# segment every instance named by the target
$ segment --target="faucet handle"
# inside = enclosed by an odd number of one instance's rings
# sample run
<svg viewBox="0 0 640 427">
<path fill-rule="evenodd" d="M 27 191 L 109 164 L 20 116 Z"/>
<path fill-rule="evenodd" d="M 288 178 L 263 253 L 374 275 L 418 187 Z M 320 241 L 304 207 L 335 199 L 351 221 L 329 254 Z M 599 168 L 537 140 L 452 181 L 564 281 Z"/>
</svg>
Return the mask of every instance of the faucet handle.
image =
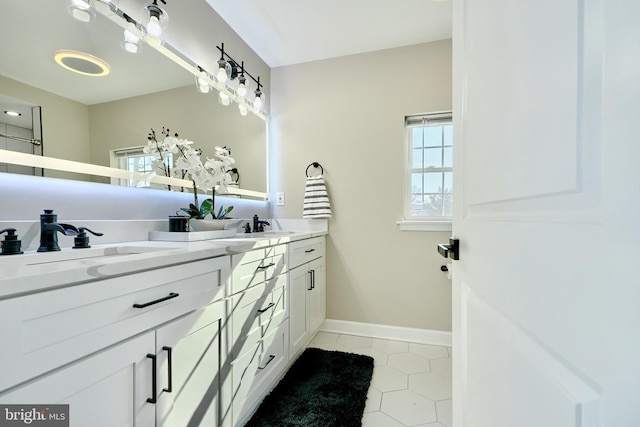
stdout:
<svg viewBox="0 0 640 427">
<path fill-rule="evenodd" d="M 87 231 L 96 236 L 103 236 L 103 233 L 95 232 L 91 230 L 86 227 L 79 227 L 77 236 L 74 239 L 74 249 L 88 248 L 92 247 L 89 244 L 89 237 L 86 233 Z"/>
<path fill-rule="evenodd" d="M 0 230 L 0 234 L 7 232 L 7 234 L 4 241 L 0 242 L 0 255 L 22 254 L 23 252 L 21 249 L 21 242 L 16 234 L 15 234 L 17 230 L 14 228 L 4 228 L 6 229 Z"/>
</svg>

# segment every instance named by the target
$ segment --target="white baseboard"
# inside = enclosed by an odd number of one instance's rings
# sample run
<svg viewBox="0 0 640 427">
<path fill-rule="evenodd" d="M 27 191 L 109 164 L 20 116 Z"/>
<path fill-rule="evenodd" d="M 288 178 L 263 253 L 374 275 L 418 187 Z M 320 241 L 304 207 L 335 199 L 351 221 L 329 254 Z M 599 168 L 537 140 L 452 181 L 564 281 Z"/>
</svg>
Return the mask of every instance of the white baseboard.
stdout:
<svg viewBox="0 0 640 427">
<path fill-rule="evenodd" d="M 373 338 L 404 341 L 426 344 L 452 347 L 452 332 L 402 327 L 337 320 L 327 319 L 326 318 L 319 330 L 323 332 L 337 333 L 351 335 L 355 335 Z"/>
</svg>

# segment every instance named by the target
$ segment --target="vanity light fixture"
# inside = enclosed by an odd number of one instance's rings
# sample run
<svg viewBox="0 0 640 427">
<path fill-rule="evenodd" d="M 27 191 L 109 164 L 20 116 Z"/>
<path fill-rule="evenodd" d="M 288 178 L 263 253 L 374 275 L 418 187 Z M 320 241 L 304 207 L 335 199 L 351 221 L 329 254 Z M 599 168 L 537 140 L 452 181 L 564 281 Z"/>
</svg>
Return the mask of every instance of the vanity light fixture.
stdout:
<svg viewBox="0 0 640 427">
<path fill-rule="evenodd" d="M 145 28 L 146 28 L 144 39 L 148 44 L 154 47 L 161 47 L 164 43 L 163 33 L 168 24 L 169 17 L 165 10 L 158 6 L 157 2 L 158 0 L 153 0 L 153 3 L 147 4 L 143 7 L 143 15 L 148 16 L 148 21 Z M 160 0 L 164 4 L 166 5 L 166 0 Z"/>
<path fill-rule="evenodd" d="M 54 59 L 59 65 L 66 69 L 83 75 L 90 76 L 99 77 L 108 75 L 110 71 L 109 65 L 103 60 L 87 53 L 66 49 L 64 50 L 58 50 L 54 52 Z"/>
<path fill-rule="evenodd" d="M 11 117 L 18 117 L 22 114 L 16 111 L 9 110 L 5 110 L 4 113 L 6 115 L 7 115 Z"/>
<path fill-rule="evenodd" d="M 210 92 L 211 88 L 210 84 L 209 83 L 209 76 L 208 74 L 202 67 L 198 66 L 199 71 L 200 69 L 200 74 L 196 76 L 196 86 L 198 91 L 205 94 Z"/>
<path fill-rule="evenodd" d="M 246 105 L 242 102 L 241 101 L 238 105 L 238 106 L 241 116 L 247 116 L 248 112 L 248 109 Z"/>
<path fill-rule="evenodd" d="M 224 42 L 220 46 L 216 46 L 221 53 L 220 59 L 217 61 L 219 68 L 216 77 L 217 82 L 215 86 L 221 93 L 221 104 L 228 105 L 223 103 L 222 96 L 222 91 L 226 89 L 236 95 L 235 101 L 242 104 L 249 92 L 247 85 L 247 76 L 256 83 L 257 87 L 254 92 L 255 97 L 253 103 L 248 102 L 248 106 L 256 113 L 260 113 L 264 104 L 264 95 L 261 90 L 262 85 L 259 77 L 255 78 L 245 69 L 243 60 L 238 66 L 238 62 L 229 56 L 224 49 Z M 241 113 L 243 112 L 243 107 L 239 105 Z M 246 110 L 247 105 L 243 106 Z"/>
</svg>

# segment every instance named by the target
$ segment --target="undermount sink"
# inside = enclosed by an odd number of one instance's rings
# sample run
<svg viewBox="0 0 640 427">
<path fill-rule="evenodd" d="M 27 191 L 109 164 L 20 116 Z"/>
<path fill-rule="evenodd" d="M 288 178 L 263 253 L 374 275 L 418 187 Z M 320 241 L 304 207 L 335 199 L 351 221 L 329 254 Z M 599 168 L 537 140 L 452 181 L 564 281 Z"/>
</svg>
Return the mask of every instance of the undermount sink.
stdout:
<svg viewBox="0 0 640 427">
<path fill-rule="evenodd" d="M 82 249 L 64 249 L 60 251 L 44 252 L 35 252 L 22 255 L 7 256 L 6 259 L 27 266 L 47 264 L 58 264 L 64 262 L 116 257 L 154 252 L 174 249 L 170 247 L 156 247 L 125 245 L 121 246 L 101 247 Z"/>
</svg>

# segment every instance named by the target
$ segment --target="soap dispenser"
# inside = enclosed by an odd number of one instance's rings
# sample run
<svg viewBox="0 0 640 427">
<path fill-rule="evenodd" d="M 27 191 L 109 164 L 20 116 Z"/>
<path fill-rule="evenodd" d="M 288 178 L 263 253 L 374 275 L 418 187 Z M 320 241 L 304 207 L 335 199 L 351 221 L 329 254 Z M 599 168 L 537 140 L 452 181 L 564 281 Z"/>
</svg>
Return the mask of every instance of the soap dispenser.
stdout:
<svg viewBox="0 0 640 427">
<path fill-rule="evenodd" d="M 21 242 L 16 234 L 15 234 L 17 230 L 14 228 L 7 228 L 0 231 L 0 235 L 6 232 L 7 234 L 2 242 L 0 242 L 0 255 L 22 254 L 23 252 L 21 249 Z"/>
</svg>

